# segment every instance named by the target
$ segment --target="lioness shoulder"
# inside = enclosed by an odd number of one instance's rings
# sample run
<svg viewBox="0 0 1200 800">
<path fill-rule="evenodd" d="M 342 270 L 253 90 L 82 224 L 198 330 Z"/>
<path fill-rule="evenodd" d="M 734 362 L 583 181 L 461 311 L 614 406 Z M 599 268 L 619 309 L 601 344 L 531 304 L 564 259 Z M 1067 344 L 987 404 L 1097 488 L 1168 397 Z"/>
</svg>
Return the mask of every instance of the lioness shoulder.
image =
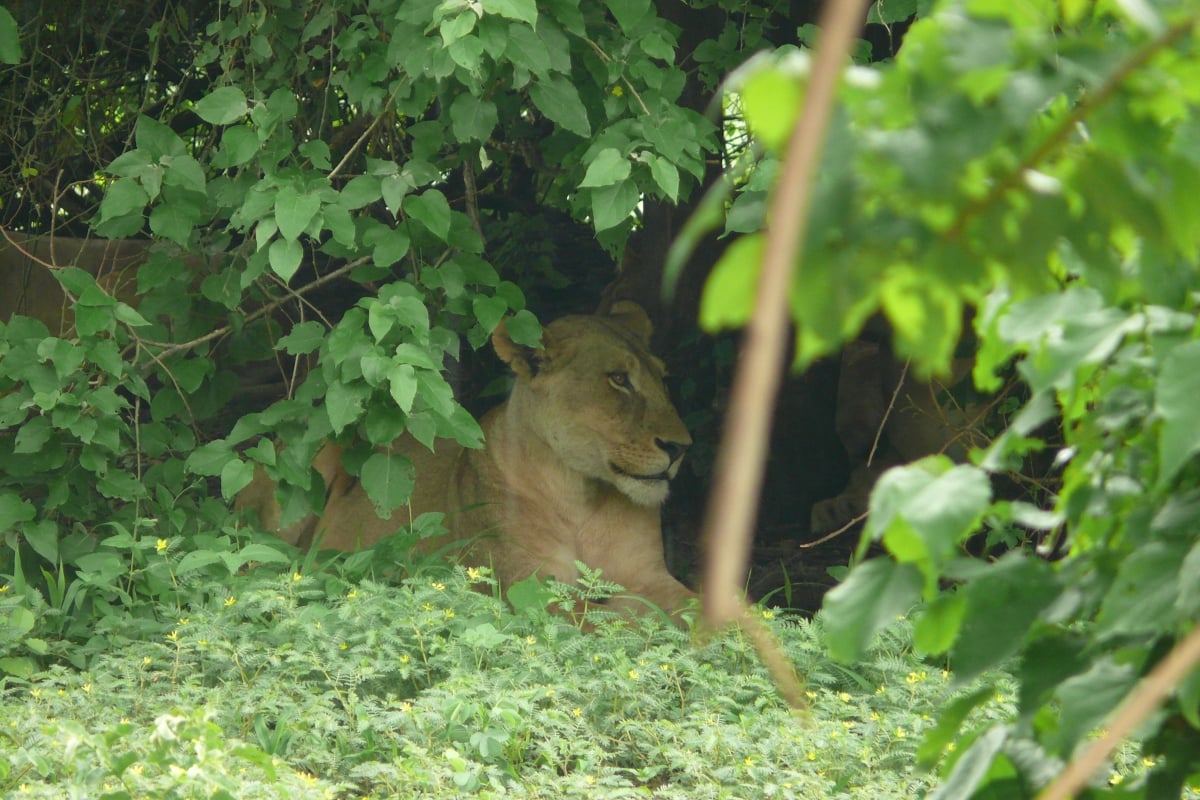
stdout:
<svg viewBox="0 0 1200 800">
<path fill-rule="evenodd" d="M 278 532 L 279 509 L 274 497 L 275 484 L 260 471 L 239 498 L 239 506 L 257 511 L 261 524 L 295 543 L 347 550 L 375 543 L 424 511 L 443 511 L 451 541 L 463 542 L 462 563 L 492 567 L 503 587 L 534 574 L 571 583 L 578 577 L 576 561 L 601 570 L 604 577 L 666 610 L 675 611 L 693 594 L 666 570 L 659 510 L 692 439 L 664 388 L 664 364 L 649 352 L 651 323 L 640 305 L 621 301 L 607 314 L 563 317 L 544 328 L 541 349 L 516 344 L 501 323 L 491 338 L 495 351 L 516 373 L 510 397 L 481 418 L 486 443 L 482 450 L 467 449 L 451 441 L 438 441 L 433 453 L 407 436 L 393 444 L 416 465 L 416 481 L 409 509 L 380 520 L 358 481 L 344 470 L 337 445 L 327 444 L 313 465 L 326 481 L 325 513 Z M 615 598 L 610 603 L 639 610 L 645 605 L 632 599 Z"/>
</svg>

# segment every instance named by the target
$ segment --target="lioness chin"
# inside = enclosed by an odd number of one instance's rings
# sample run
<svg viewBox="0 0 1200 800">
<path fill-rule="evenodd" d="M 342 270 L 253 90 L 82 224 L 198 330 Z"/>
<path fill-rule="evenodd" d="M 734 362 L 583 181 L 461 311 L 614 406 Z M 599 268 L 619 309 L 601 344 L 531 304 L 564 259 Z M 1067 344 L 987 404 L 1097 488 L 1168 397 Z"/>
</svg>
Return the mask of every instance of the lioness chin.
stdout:
<svg viewBox="0 0 1200 800">
<path fill-rule="evenodd" d="M 407 520 L 427 511 L 445 511 L 448 540 L 469 542 L 460 552 L 463 564 L 490 566 L 504 588 L 531 575 L 571 582 L 578 578 L 577 561 L 602 571 L 603 578 L 622 584 L 632 597 L 612 597 L 607 606 L 640 611 L 648 607 L 637 596 L 673 613 L 695 595 L 669 573 L 664 563 L 659 508 L 692 440 L 663 387 L 664 364 L 648 352 L 651 324 L 641 306 L 621 301 L 607 315 L 567 316 L 545 327 L 542 350 L 516 344 L 501 323 L 491 338 L 495 351 L 516 373 L 510 398 L 481 418 L 485 449 L 467 449 L 450 440 L 439 440 L 433 453 L 406 435 L 393 444 L 416 464 L 416 481 L 408 515 L 403 509 L 390 520 L 379 519 L 359 482 L 342 467 L 340 448 L 331 443 L 320 450 L 313 465 L 326 481 L 325 512 L 281 531 L 274 482 L 261 469 L 238 498 L 237 507 L 254 509 L 263 527 L 296 545 L 352 550 L 395 533 Z"/>
</svg>

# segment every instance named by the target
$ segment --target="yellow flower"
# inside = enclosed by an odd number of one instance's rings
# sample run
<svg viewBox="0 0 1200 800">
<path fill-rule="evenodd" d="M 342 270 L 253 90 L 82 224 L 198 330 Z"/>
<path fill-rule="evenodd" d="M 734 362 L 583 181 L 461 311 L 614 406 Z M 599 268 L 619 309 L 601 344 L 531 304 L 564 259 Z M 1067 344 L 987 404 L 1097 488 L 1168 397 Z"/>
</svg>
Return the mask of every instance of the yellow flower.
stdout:
<svg viewBox="0 0 1200 800">
<path fill-rule="evenodd" d="M 411 662 L 411 657 L 407 654 L 402 654 L 399 659 L 402 664 L 407 664 Z"/>
<path fill-rule="evenodd" d="M 169 542 L 167 539 L 159 538 L 156 542 L 155 548 L 157 552 L 161 554 L 166 552 L 169 547 Z"/>
<path fill-rule="evenodd" d="M 481 572 L 478 568 L 472 567 L 467 569 L 467 576 L 470 581 L 477 581 L 481 580 L 482 576 Z"/>
<path fill-rule="evenodd" d="M 837 697 L 843 702 L 849 703 L 852 699 L 850 694 L 844 691 L 838 693 Z"/>
<path fill-rule="evenodd" d="M 894 734 L 897 739 L 904 739 L 907 735 L 907 731 L 903 728 L 896 728 Z"/>
<path fill-rule="evenodd" d="M 612 88 L 611 93 L 616 97 L 622 97 L 625 92 L 621 86 L 617 85 Z"/>
<path fill-rule="evenodd" d="M 556 693 L 555 689 L 551 688 L 550 688 L 546 690 L 545 695 L 547 697 L 553 697 Z"/>
<path fill-rule="evenodd" d="M 763 619 L 768 620 L 773 620 L 775 617 L 774 611 L 770 609 L 763 609 L 761 613 Z"/>
<path fill-rule="evenodd" d="M 343 642 L 339 644 L 339 649 L 343 651 L 348 650 L 349 648 L 349 644 L 345 642 Z"/>
<path fill-rule="evenodd" d="M 357 589 L 352 589 L 346 594 L 347 599 L 355 599 L 358 595 Z"/>
<path fill-rule="evenodd" d="M 10 590 L 10 585 L 8 584 L 4 584 L 6 585 L 0 586 L 0 594 L 4 594 Z"/>
<path fill-rule="evenodd" d="M 438 591 L 444 591 L 446 587 L 445 587 L 444 583 L 437 582 L 432 583 L 432 588 Z"/>
<path fill-rule="evenodd" d="M 178 642 L 179 634 L 177 630 L 174 630 L 168 634 L 166 638 L 171 642 Z"/>
<path fill-rule="evenodd" d="M 668 663 L 663 663 L 659 665 L 660 670 L 667 672 L 671 671 L 674 666 Z"/>
<path fill-rule="evenodd" d="M 455 617 L 455 611 L 452 609 L 445 609 L 443 613 L 446 619 L 451 619 Z"/>
<path fill-rule="evenodd" d="M 573 716 L 577 718 L 582 716 L 583 713 L 580 707 L 574 707 L 571 712 Z"/>
<path fill-rule="evenodd" d="M 231 596 L 225 599 L 224 604 L 227 607 L 231 607 L 236 604 L 236 596 Z"/>
<path fill-rule="evenodd" d="M 92 686 L 90 683 L 86 683 L 81 686 L 82 691 L 86 693 L 90 694 L 92 690 Z"/>
<path fill-rule="evenodd" d="M 297 582 L 302 581 L 303 577 L 299 571 L 293 572 L 292 581 Z"/>
<path fill-rule="evenodd" d="M 635 681 L 640 679 L 640 673 L 636 670 L 632 669 L 628 671 L 628 676 L 631 680 L 635 680 Z"/>
<path fill-rule="evenodd" d="M 35 688 L 30 691 L 31 696 L 35 699 L 41 699 L 42 693 L 40 689 Z"/>
<path fill-rule="evenodd" d="M 748 768 L 754 766 L 756 762 L 752 756 L 746 756 L 743 761 L 744 766 Z"/>
<path fill-rule="evenodd" d="M 910 684 L 910 685 L 925 681 L 927 678 L 927 672 L 924 670 L 910 672 L 906 677 L 906 682 Z"/>
</svg>

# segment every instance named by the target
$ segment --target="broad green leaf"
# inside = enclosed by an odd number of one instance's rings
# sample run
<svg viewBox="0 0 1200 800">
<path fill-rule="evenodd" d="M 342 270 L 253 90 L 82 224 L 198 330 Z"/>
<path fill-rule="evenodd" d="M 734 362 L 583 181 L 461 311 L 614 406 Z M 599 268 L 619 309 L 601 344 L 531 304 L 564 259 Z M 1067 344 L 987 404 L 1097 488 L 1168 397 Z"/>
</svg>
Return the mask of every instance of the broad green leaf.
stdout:
<svg viewBox="0 0 1200 800">
<path fill-rule="evenodd" d="M 22 533 L 26 541 L 35 552 L 48 562 L 55 565 L 58 561 L 59 553 L 58 543 L 60 532 L 57 524 L 52 520 L 45 519 L 34 523 L 25 525 Z"/>
<path fill-rule="evenodd" d="M 149 224 L 150 230 L 159 236 L 171 240 L 184 247 L 188 245 L 196 221 L 190 210 L 179 204 L 168 202 L 163 202 L 152 209 L 149 216 Z"/>
<path fill-rule="evenodd" d="M 665 158 L 649 153 L 646 160 L 650 168 L 652 177 L 665 196 L 673 202 L 678 200 L 680 185 L 679 172 L 675 165 Z"/>
<path fill-rule="evenodd" d="M 595 158 L 588 166 L 587 171 L 579 187 L 597 187 L 608 186 L 626 180 L 631 174 L 631 163 L 616 148 L 606 148 L 599 151 Z"/>
<path fill-rule="evenodd" d="M 347 384 L 340 382 L 335 382 L 328 386 L 325 397 L 325 408 L 331 426 L 335 434 L 339 434 L 349 426 L 362 417 L 364 404 L 370 395 L 370 388 L 364 384 Z"/>
<path fill-rule="evenodd" d="M 420 195 L 410 195 L 404 199 L 403 208 L 408 214 L 423 224 L 426 228 L 440 239 L 446 241 L 450 231 L 451 221 L 451 211 L 447 200 L 442 192 L 436 189 L 428 189 Z"/>
<path fill-rule="evenodd" d="M 138 117 L 135 132 L 135 140 L 137 148 L 145 152 L 153 159 L 158 160 L 166 156 L 174 157 L 187 155 L 187 149 L 182 139 L 167 125 L 152 118 L 143 115 Z"/>
<path fill-rule="evenodd" d="M 650 10 L 651 6 L 651 0 L 606 0 L 605 4 L 616 19 L 622 30 L 627 33 L 631 32 Z"/>
<path fill-rule="evenodd" d="M 196 448 L 188 457 L 186 461 L 186 468 L 191 472 L 198 475 L 211 477 L 219 475 L 229 461 L 236 458 L 228 441 L 222 440 L 217 440 Z"/>
<path fill-rule="evenodd" d="M 746 122 L 752 133 L 774 152 L 779 153 L 785 151 L 800 112 L 803 95 L 803 90 L 796 76 L 785 73 L 779 65 L 769 63 L 751 74 L 738 90 L 744 111 Z"/>
<path fill-rule="evenodd" d="M 489 333 L 494 330 L 508 310 L 508 305 L 504 300 L 495 297 L 477 296 L 473 301 L 472 306 L 473 312 L 481 327 Z"/>
<path fill-rule="evenodd" d="M 474 29 L 478 17 L 474 12 L 467 10 L 445 19 L 441 23 L 439 27 L 443 42 L 447 47 L 466 36 Z"/>
<path fill-rule="evenodd" d="M 233 457 L 226 462 L 220 473 L 222 496 L 227 499 L 231 499 L 252 481 L 254 474 L 254 462 L 245 461 L 239 458 Z"/>
<path fill-rule="evenodd" d="M 1055 694 L 1060 706 L 1061 720 L 1059 730 L 1058 754 L 1065 756 L 1071 754 L 1080 739 L 1109 717 L 1136 682 L 1138 674 L 1130 664 L 1118 664 L 1110 657 L 1100 657 L 1087 672 L 1065 680 Z"/>
<path fill-rule="evenodd" d="M 394 363 L 388 371 L 389 392 L 399 408 L 407 414 L 412 410 L 418 386 L 416 378 L 416 372 L 413 366 L 407 363 Z"/>
<path fill-rule="evenodd" d="M 985 779 L 1008 736 L 1008 730 L 1006 726 L 997 725 L 989 729 L 957 760 L 949 776 L 929 795 L 928 800 L 960 800 L 975 796 L 975 791 Z"/>
<path fill-rule="evenodd" d="M 828 635 L 830 656 L 841 661 L 852 661 L 862 656 L 876 635 L 910 610 L 920 597 L 922 582 L 921 574 L 911 565 L 897 563 L 889 559 L 877 558 L 855 566 L 846 580 L 825 595 L 822 615 Z"/>
<path fill-rule="evenodd" d="M 481 0 L 481 4 L 485 13 L 499 15 L 507 18 L 524 22 L 532 27 L 536 25 L 538 17 L 537 5 L 535 0 Z"/>
<path fill-rule="evenodd" d="M 464 143 L 475 141 L 480 142 L 487 142 L 498 123 L 498 114 L 496 106 L 493 102 L 478 98 L 468 93 L 461 93 L 450 106 L 450 115 L 453 134 L 458 141 Z"/>
<path fill-rule="evenodd" d="M 612 185 L 590 190 L 593 221 L 596 232 L 602 232 L 628 221 L 641 199 L 636 186 L 632 181 L 624 181 Z"/>
<path fill-rule="evenodd" d="M 297 271 L 302 261 L 304 253 L 304 248 L 298 239 L 289 240 L 277 239 L 271 243 L 268 252 L 270 266 L 273 272 L 286 282 L 290 281 Z"/>
<path fill-rule="evenodd" d="M 312 192 L 301 193 L 291 186 L 284 186 L 278 191 L 275 201 L 275 214 L 280 234 L 290 242 L 298 238 L 310 224 L 320 209 L 321 203 L 319 196 Z"/>
<path fill-rule="evenodd" d="M 1179 570 L 1187 555 L 1186 543 L 1178 541 L 1151 541 L 1141 546 L 1122 560 L 1115 579 L 1104 597 L 1097 620 L 1099 630 L 1109 637 L 1153 633 L 1174 624 L 1174 606 L 1179 593 Z"/>
<path fill-rule="evenodd" d="M 929 729 L 917 751 L 918 764 L 927 769 L 934 767 L 957 735 L 964 720 L 976 708 L 992 699 L 995 693 L 995 688 L 989 685 L 977 689 L 940 708 L 934 726 Z"/>
<path fill-rule="evenodd" d="M 1155 410 L 1163 421 L 1158 433 L 1160 463 L 1158 486 L 1164 488 L 1200 449 L 1200 340 L 1185 343 L 1174 348 L 1166 358 L 1158 378 L 1155 405 Z"/>
<path fill-rule="evenodd" d="M 567 76 L 552 76 L 541 78 L 529 86 L 529 94 L 535 106 L 548 118 L 563 128 L 582 137 L 591 137 L 591 128 L 586 109 L 573 82 Z"/>
<path fill-rule="evenodd" d="M 408 253 L 410 246 L 410 238 L 408 233 L 400 227 L 389 230 L 378 238 L 372 251 L 372 257 L 375 264 L 381 267 L 389 267 L 399 261 Z"/>
<path fill-rule="evenodd" d="M 918 0 L 877 0 L 871 4 L 867 19 L 868 24 L 873 23 L 887 25 L 904 21 L 917 13 Z"/>
<path fill-rule="evenodd" d="M 967 606 L 959 636 L 952 650 L 951 662 L 958 683 L 962 684 L 988 669 L 999 667 L 1019 650 L 1033 624 L 1045 608 L 1058 597 L 1060 590 L 1051 568 L 1039 559 L 1026 556 L 1019 551 L 1012 551 L 966 583 L 960 592 L 965 595 Z"/>
<path fill-rule="evenodd" d="M 394 217 L 398 215 L 404 198 L 415 187 L 410 177 L 399 174 L 391 174 L 381 178 L 381 183 L 380 187 L 383 200 L 388 210 Z"/>
<path fill-rule="evenodd" d="M 702 297 L 699 318 L 701 328 L 710 332 L 743 326 L 749 320 L 753 310 L 766 241 L 761 233 L 738 238 L 726 248 L 707 279 Z"/>
<path fill-rule="evenodd" d="M 5 633 L 18 639 L 33 629 L 36 623 L 36 617 L 29 609 L 19 606 L 12 609 L 4 620 Z"/>
<path fill-rule="evenodd" d="M 36 511 L 32 503 L 21 499 L 14 491 L 5 491 L 0 497 L 0 532 L 7 531 L 19 524 L 31 521 L 36 516 Z"/>
<path fill-rule="evenodd" d="M 223 126 L 228 125 L 245 116 L 248 111 L 247 99 L 242 90 L 235 86 L 227 86 L 215 90 L 195 103 L 195 113 L 210 124 Z"/>
<path fill-rule="evenodd" d="M 275 346 L 277 350 L 284 350 L 291 355 L 302 355 L 316 351 L 325 340 L 325 325 L 315 321 L 305 321 L 294 325 L 289 333 L 278 341 Z"/>
<path fill-rule="evenodd" d="M 132 178 L 120 178 L 109 186 L 105 191 L 100 208 L 101 219 L 111 219 L 121 217 L 136 212 L 140 221 L 141 212 L 150 201 L 150 197 L 138 181 Z"/>
<path fill-rule="evenodd" d="M 960 593 L 946 593 L 939 595 L 925 605 L 921 610 L 914 626 L 914 644 L 917 650 L 925 655 L 939 655 L 948 651 L 956 639 L 966 612 L 966 598 Z"/>
<path fill-rule="evenodd" d="M 512 317 L 505 321 L 505 329 L 514 342 L 520 345 L 537 348 L 542 348 L 542 327 L 534 315 L 527 310 L 522 310 L 516 312 Z"/>
<path fill-rule="evenodd" d="M 251 543 L 236 552 L 236 568 L 231 570 L 231 573 L 235 573 L 248 563 L 287 563 L 291 560 L 289 556 L 276 547 L 266 543 Z"/>
<path fill-rule="evenodd" d="M 15 19 L 6 8 L 0 5 L 0 63 L 12 65 L 19 64 L 21 60 L 21 51 L 19 39 L 19 28 Z"/>
<path fill-rule="evenodd" d="M 410 499 L 414 483 L 414 472 L 412 463 L 407 457 L 397 454 L 374 453 L 364 462 L 360 475 L 360 481 L 378 516 L 384 519 L 391 519 L 393 510 L 405 505 Z"/>
<path fill-rule="evenodd" d="M 382 198 L 381 179 L 376 175 L 361 175 L 349 180 L 340 192 L 339 201 L 340 205 L 350 211 L 358 209 L 377 201 Z"/>
</svg>

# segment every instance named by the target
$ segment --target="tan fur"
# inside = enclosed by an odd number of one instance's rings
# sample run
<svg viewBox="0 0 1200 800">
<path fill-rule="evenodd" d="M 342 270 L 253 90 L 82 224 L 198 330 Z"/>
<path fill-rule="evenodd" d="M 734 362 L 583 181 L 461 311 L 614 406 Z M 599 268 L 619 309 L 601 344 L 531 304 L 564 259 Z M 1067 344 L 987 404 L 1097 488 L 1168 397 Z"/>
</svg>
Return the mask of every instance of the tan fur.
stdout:
<svg viewBox="0 0 1200 800">
<path fill-rule="evenodd" d="M 662 363 L 649 353 L 650 322 L 639 305 L 618 302 L 609 315 L 564 317 L 546 327 L 541 351 L 514 343 L 502 325 L 492 337 L 496 352 L 517 374 L 511 397 L 480 420 L 487 441 L 484 450 L 466 449 L 451 441 L 439 440 L 434 454 L 406 436 L 393 445 L 416 463 L 417 479 L 410 507 L 396 510 L 389 521 L 379 519 L 361 486 L 343 468 L 335 444 L 321 449 L 314 464 L 328 486 L 325 512 L 280 534 L 296 544 L 315 537 L 322 547 L 350 550 L 377 542 L 425 511 L 445 511 L 450 540 L 468 542 L 462 552 L 463 564 L 492 566 L 503 587 L 533 574 L 569 582 L 577 578 L 576 560 L 603 571 L 603 577 L 667 610 L 675 611 L 693 594 L 667 572 L 663 558 L 659 508 L 691 438 L 665 392 Z M 239 499 L 239 505 L 256 509 L 264 527 L 277 530 L 279 515 L 273 484 L 261 471 Z M 613 598 L 612 605 L 640 610 L 646 606 L 628 598 Z"/>
</svg>

